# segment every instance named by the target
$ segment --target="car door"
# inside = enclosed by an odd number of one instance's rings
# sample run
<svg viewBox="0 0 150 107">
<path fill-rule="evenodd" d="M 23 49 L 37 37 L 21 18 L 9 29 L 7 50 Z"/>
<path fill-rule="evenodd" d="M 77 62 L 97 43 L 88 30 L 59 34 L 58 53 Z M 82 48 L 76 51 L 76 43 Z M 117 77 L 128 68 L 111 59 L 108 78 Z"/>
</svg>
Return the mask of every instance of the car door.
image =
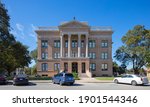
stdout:
<svg viewBox="0 0 150 107">
<path fill-rule="evenodd" d="M 58 79 L 59 81 L 59 74 L 58 74 L 54 76 L 54 79 L 55 83 L 59 83 Z"/>
<path fill-rule="evenodd" d="M 118 82 L 123 83 L 127 83 L 127 79 L 128 75 L 123 75 L 120 79 L 120 81 Z"/>
<path fill-rule="evenodd" d="M 126 83 L 129 83 L 130 84 L 133 79 L 133 76 L 132 75 L 128 75 L 126 79 Z"/>
</svg>

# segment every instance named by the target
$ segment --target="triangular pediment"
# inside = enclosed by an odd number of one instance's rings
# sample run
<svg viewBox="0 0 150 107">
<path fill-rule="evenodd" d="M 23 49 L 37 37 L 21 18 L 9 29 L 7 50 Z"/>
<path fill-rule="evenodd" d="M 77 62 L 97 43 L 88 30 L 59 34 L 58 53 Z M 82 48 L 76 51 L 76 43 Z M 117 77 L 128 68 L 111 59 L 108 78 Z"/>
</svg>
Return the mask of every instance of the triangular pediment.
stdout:
<svg viewBox="0 0 150 107">
<path fill-rule="evenodd" d="M 79 22 L 79 21 L 74 20 L 72 21 L 63 23 L 58 27 L 64 27 L 71 28 L 84 27 L 90 27 L 86 24 L 88 23 L 83 22 Z"/>
</svg>

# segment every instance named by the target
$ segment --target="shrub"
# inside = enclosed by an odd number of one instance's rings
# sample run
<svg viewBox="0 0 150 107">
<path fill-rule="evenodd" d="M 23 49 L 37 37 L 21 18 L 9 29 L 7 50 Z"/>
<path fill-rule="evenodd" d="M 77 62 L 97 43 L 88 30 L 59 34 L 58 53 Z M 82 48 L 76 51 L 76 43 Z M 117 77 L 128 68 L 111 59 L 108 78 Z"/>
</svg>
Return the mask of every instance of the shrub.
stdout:
<svg viewBox="0 0 150 107">
<path fill-rule="evenodd" d="M 80 79 L 78 75 L 78 72 L 77 74 L 74 70 L 72 73 L 75 79 L 78 80 Z"/>
</svg>

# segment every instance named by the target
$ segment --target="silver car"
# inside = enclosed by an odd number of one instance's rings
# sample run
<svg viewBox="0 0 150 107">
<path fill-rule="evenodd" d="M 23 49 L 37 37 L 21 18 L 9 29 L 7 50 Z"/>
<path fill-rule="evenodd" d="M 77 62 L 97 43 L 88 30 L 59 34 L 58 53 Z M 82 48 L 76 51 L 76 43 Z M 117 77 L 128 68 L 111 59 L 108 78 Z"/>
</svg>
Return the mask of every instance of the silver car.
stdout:
<svg viewBox="0 0 150 107">
<path fill-rule="evenodd" d="M 147 77 L 146 76 L 142 76 L 131 74 L 126 74 L 121 77 L 118 77 L 114 78 L 113 82 L 114 80 L 114 83 L 123 83 L 130 84 L 135 86 L 136 85 L 144 85 L 149 83 L 149 81 Z"/>
</svg>

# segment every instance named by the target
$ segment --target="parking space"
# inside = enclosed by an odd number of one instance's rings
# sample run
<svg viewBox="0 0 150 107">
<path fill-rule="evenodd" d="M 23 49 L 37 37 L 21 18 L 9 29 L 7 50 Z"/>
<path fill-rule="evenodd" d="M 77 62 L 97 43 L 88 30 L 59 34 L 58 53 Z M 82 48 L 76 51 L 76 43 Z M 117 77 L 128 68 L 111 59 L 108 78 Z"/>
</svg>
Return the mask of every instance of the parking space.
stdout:
<svg viewBox="0 0 150 107">
<path fill-rule="evenodd" d="M 12 82 L 10 82 L 6 85 L 0 85 L 0 90 L 150 90 L 150 85 L 140 86 L 133 86 L 125 84 L 121 84 L 107 83 L 84 83 L 76 82 L 74 85 L 70 86 L 65 85 L 61 86 L 57 84 L 54 84 L 50 82 L 30 82 L 29 85 L 18 86 L 14 86 L 13 87 Z"/>
</svg>

